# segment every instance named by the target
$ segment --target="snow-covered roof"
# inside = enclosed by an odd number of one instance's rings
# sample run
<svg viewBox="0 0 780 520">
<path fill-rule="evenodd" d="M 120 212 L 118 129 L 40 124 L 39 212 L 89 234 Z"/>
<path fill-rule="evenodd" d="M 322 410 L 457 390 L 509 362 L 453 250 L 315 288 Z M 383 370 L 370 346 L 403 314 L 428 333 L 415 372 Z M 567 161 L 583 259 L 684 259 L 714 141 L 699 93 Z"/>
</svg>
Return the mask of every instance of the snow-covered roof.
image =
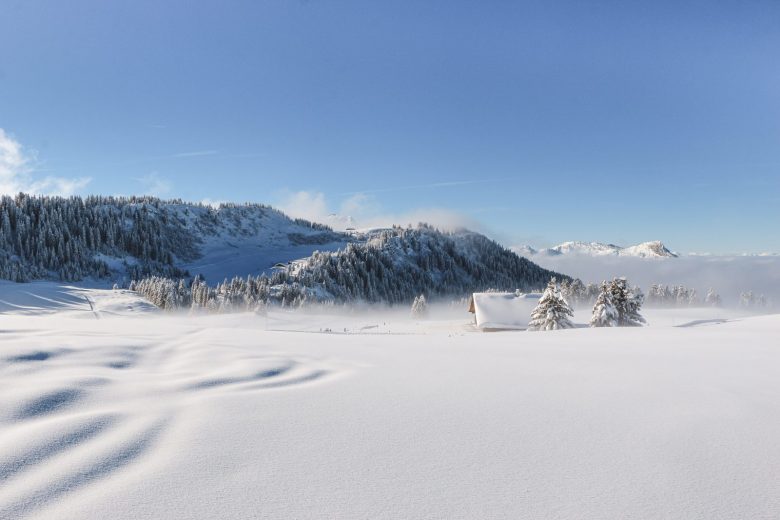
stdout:
<svg viewBox="0 0 780 520">
<path fill-rule="evenodd" d="M 473 293 L 473 301 L 477 327 L 482 330 L 509 329 L 523 329 L 527 327 L 531 312 L 538 303 L 541 293 Z"/>
</svg>

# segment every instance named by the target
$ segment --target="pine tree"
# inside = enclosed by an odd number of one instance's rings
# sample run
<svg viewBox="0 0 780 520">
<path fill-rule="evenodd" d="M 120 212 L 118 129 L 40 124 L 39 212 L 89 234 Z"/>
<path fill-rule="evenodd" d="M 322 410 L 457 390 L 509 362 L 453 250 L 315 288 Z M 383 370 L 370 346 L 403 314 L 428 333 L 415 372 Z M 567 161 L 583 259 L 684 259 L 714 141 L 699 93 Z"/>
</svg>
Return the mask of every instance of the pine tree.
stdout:
<svg viewBox="0 0 780 520">
<path fill-rule="evenodd" d="M 613 327 L 618 326 L 619 315 L 612 298 L 612 292 L 609 285 L 606 281 L 601 284 L 601 291 L 597 298 L 594 306 L 590 323 L 590 327 Z"/>
<path fill-rule="evenodd" d="M 641 326 L 646 323 L 645 319 L 640 313 L 640 311 L 644 301 L 644 295 L 639 287 L 634 287 L 628 291 L 626 298 L 625 310 L 622 316 L 620 316 L 621 326 Z"/>
<path fill-rule="evenodd" d="M 705 303 L 710 306 L 716 307 L 720 307 L 722 305 L 722 301 L 720 295 L 715 292 L 713 288 L 710 288 L 707 293 L 705 300 Z"/>
<path fill-rule="evenodd" d="M 629 288 L 627 280 L 621 277 L 613 279 L 609 284 L 613 304 L 617 312 L 617 326 L 640 326 L 646 322 L 639 312 L 644 300 L 644 296 L 638 288 L 632 290 Z"/>
<path fill-rule="evenodd" d="M 414 299 L 411 310 L 411 316 L 416 319 L 423 319 L 427 317 L 428 313 L 428 307 L 426 299 L 424 295 L 420 295 Z"/>
<path fill-rule="evenodd" d="M 587 302 L 588 298 L 587 292 L 587 288 L 579 278 L 573 280 L 570 286 L 571 300 L 567 296 L 567 300 L 573 308 Z"/>
<path fill-rule="evenodd" d="M 530 321 L 528 327 L 528 331 L 551 330 L 566 329 L 574 327 L 569 318 L 573 316 L 573 312 L 562 295 L 555 278 L 552 278 L 546 288 L 536 307 L 532 312 Z"/>
</svg>

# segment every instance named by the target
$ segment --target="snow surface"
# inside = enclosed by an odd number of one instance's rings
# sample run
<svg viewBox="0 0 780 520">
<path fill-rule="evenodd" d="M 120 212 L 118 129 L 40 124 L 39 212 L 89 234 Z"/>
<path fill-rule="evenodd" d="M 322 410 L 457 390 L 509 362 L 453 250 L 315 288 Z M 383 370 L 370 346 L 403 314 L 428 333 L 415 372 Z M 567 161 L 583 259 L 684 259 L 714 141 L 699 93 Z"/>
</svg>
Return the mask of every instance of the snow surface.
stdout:
<svg viewBox="0 0 780 520">
<path fill-rule="evenodd" d="M 780 369 L 780 315 L 747 317 L 716 309 L 648 310 L 649 328 L 579 329 L 549 332 L 475 332 L 466 309 L 433 309 L 431 321 L 412 321 L 407 310 L 341 315 L 272 311 L 269 315 L 165 316 L 125 291 L 104 291 L 52 284 L 1 284 L 0 331 L 0 518 L 83 519 L 306 518 L 719 519 L 780 517 Z M 9 302 L 25 293 L 40 296 L 20 304 Z"/>
<path fill-rule="evenodd" d="M 0 314 L 32 315 L 37 316 L 51 314 L 61 316 L 93 319 L 115 315 L 122 316 L 129 316 L 141 313 L 157 312 L 157 308 L 139 297 L 136 293 L 126 290 L 108 291 L 103 289 L 50 282 L 39 281 L 27 283 L 17 283 L 0 280 Z M 94 286 L 105 286 L 105 281 L 94 282 Z"/>
</svg>

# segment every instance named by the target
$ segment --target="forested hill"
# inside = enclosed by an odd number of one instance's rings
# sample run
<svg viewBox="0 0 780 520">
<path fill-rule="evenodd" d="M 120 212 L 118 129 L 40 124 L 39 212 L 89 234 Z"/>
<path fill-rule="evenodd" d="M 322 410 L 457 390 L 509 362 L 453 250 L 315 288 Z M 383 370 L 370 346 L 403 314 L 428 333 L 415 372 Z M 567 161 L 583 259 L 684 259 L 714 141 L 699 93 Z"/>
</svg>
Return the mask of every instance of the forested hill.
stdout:
<svg viewBox="0 0 780 520">
<path fill-rule="evenodd" d="M 39 279 L 77 281 L 87 277 L 121 280 L 137 279 L 149 275 L 180 277 L 188 275 L 188 271 L 205 272 L 217 278 L 258 273 L 277 262 L 307 256 L 317 247 L 335 249 L 345 246 L 350 238 L 323 225 L 289 217 L 268 206 L 252 204 L 241 205 L 223 204 L 216 208 L 207 205 L 186 203 L 179 200 L 165 201 L 149 197 L 35 197 L 22 194 L 13 197 L 4 196 L 0 200 L 0 278 L 21 282 Z"/>
<path fill-rule="evenodd" d="M 143 197 L 94 197 L 80 198 L 34 197 L 22 195 L 0 198 L 0 278 L 22 282 L 38 279 L 76 281 L 89 277 L 123 284 L 153 276 L 190 285 L 192 278 L 199 275 L 199 284 L 213 287 L 225 278 L 241 277 L 251 289 L 251 299 L 290 301 L 316 300 L 405 303 L 421 293 L 431 296 L 463 296 L 471 292 L 488 289 L 519 290 L 541 289 L 555 273 L 541 268 L 482 235 L 466 231 L 448 234 L 423 224 L 411 229 L 398 227 L 348 235 L 306 220 L 292 219 L 267 205 L 223 205 L 216 207 Z M 228 300 L 246 296 L 235 294 Z"/>
<path fill-rule="evenodd" d="M 350 244 L 343 250 L 334 253 L 318 252 L 306 259 L 295 263 L 285 271 L 274 275 L 271 284 L 298 285 L 323 294 L 326 298 L 341 301 L 361 300 L 370 302 L 407 303 L 420 294 L 431 296 L 462 296 L 477 291 L 492 289 L 513 291 L 519 289 L 524 291 L 539 290 L 554 276 L 567 281 L 569 277 L 544 269 L 480 234 L 467 231 L 444 233 L 423 223 L 414 228 L 395 227 L 369 233 L 365 241 Z"/>
<path fill-rule="evenodd" d="M 294 307 L 310 302 L 409 304 L 416 296 L 460 298 L 474 292 L 494 289 L 513 291 L 519 289 L 523 291 L 539 290 L 554 276 L 565 281 L 571 278 L 539 267 L 480 234 L 469 232 L 445 233 L 423 224 L 413 228 L 394 227 L 355 235 L 356 240 L 337 252 L 318 252 L 275 271 L 272 275 L 237 277 L 214 286 L 203 283 L 197 278 L 191 281 L 151 276 L 130 286 L 162 308 L 171 309 L 194 307 L 220 312 L 255 310 L 271 303 Z"/>
</svg>

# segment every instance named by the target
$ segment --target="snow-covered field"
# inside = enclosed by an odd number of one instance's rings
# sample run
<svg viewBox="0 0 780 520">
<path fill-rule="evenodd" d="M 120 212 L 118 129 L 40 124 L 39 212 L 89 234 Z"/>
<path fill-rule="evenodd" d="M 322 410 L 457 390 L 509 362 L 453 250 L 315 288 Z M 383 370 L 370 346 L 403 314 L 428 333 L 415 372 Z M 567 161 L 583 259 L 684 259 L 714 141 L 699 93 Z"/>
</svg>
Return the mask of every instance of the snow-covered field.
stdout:
<svg viewBox="0 0 780 520">
<path fill-rule="evenodd" d="M 508 518 L 583 519 L 630 518 L 721 519 L 780 518 L 780 315 L 748 317 L 724 310 L 700 309 L 645 312 L 651 326 L 639 329 L 578 329 L 550 332 L 473 332 L 468 314 L 459 309 L 436 311 L 428 322 L 414 322 L 405 311 L 340 316 L 276 311 L 269 315 L 163 316 L 130 293 L 43 284 L 0 284 L 0 518 L 113 519 L 166 518 Z"/>
</svg>

